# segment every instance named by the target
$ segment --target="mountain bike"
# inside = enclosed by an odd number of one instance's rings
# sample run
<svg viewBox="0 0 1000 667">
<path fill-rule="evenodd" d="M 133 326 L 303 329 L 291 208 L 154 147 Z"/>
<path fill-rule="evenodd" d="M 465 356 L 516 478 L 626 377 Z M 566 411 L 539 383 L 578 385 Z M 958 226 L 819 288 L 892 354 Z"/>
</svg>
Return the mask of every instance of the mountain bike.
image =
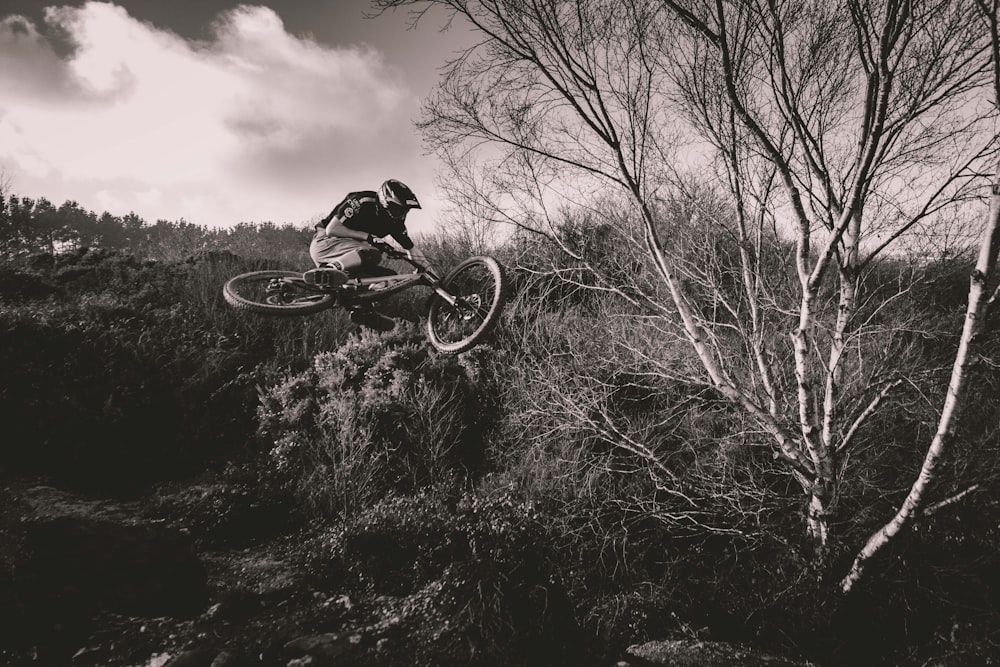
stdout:
<svg viewBox="0 0 1000 667">
<path fill-rule="evenodd" d="M 505 302 L 506 279 L 502 265 L 489 256 L 474 256 L 462 261 L 442 279 L 406 254 L 385 243 L 375 242 L 374 246 L 386 257 L 407 262 L 414 271 L 402 273 L 381 265 L 350 276 L 345 284 L 333 285 L 323 284 L 326 273 L 322 267 L 304 272 L 272 270 L 255 271 L 235 276 L 225 283 L 223 293 L 225 300 L 238 310 L 268 315 L 287 316 L 308 315 L 338 306 L 348 308 L 378 302 L 402 291 L 419 286 L 429 287 L 433 291 L 426 310 L 426 333 L 433 346 L 445 354 L 460 354 L 479 344 L 499 321 Z"/>
</svg>

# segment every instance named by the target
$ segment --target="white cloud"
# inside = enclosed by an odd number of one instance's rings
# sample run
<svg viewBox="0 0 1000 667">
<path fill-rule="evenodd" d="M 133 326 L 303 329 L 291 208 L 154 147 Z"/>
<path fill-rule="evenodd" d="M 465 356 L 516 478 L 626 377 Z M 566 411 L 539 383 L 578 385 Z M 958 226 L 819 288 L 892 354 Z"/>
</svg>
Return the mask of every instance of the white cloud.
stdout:
<svg viewBox="0 0 1000 667">
<path fill-rule="evenodd" d="M 63 58 L 28 20 L 12 16 L 0 21 L 0 89 L 7 91 L 0 99 L 0 166 L 15 177 L 15 190 L 28 196 L 44 196 L 57 203 L 71 198 L 88 208 L 120 214 L 133 210 L 148 221 L 183 219 L 205 225 L 228 225 L 243 221 L 301 222 L 325 213 L 349 190 L 374 187 L 386 177 L 402 178 L 423 196 L 426 211 L 412 216 L 417 230 L 435 214 L 431 161 L 423 156 L 411 122 L 418 110 L 417 97 L 371 47 L 332 48 L 288 33 L 274 10 L 243 5 L 219 17 L 212 40 L 196 43 L 137 20 L 115 4 L 90 1 L 81 7 L 47 8 L 46 26 L 66 35 L 76 48 Z"/>
</svg>

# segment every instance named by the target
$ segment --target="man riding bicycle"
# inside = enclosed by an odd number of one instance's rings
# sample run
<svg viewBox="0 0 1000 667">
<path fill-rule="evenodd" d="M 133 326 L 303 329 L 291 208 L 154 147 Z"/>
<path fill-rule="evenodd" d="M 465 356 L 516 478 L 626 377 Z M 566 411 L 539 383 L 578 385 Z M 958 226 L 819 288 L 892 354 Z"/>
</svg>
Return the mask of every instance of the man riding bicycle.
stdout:
<svg viewBox="0 0 1000 667">
<path fill-rule="evenodd" d="M 377 275 L 390 270 L 380 267 L 382 253 L 373 245 L 375 239 L 390 236 L 406 251 L 409 258 L 425 266 L 429 266 L 422 252 L 416 248 L 405 226 L 406 215 L 410 209 L 422 207 L 410 188 L 398 180 L 389 179 L 382 184 L 378 191 L 351 192 L 324 218 L 316 224 L 316 232 L 310 244 L 310 255 L 319 270 L 310 273 L 327 287 L 345 283 L 351 274 Z M 371 304 L 350 307 L 351 321 L 382 332 L 394 328 L 394 320 L 375 311 Z"/>
</svg>

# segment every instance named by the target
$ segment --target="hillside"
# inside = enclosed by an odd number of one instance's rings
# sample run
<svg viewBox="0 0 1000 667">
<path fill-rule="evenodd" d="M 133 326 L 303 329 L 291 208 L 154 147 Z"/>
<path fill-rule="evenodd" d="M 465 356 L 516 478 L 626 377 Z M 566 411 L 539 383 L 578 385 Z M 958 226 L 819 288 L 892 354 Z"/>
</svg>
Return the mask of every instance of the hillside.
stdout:
<svg viewBox="0 0 1000 667">
<path fill-rule="evenodd" d="M 650 664 L 653 653 L 632 649 L 653 640 L 678 640 L 677 652 L 698 644 L 721 664 L 980 664 L 1000 646 L 996 544 L 1000 512 L 995 500 L 996 368 L 982 363 L 958 469 L 971 493 L 928 516 L 860 591 L 845 599 L 830 592 L 857 544 L 908 484 L 919 461 L 910 451 L 933 422 L 933 406 L 908 399 L 873 426 L 857 456 L 866 471 L 837 509 L 839 540 L 819 562 L 802 534 L 802 500 L 767 448 L 742 446 L 755 437 L 747 422 L 710 387 L 683 380 L 692 355 L 680 344 L 651 343 L 643 311 L 538 270 L 562 259 L 512 243 L 494 250 L 511 270 L 515 286 L 503 326 L 487 344 L 459 357 L 440 356 L 421 338 L 419 298 L 401 296 L 385 310 L 399 321 L 391 334 L 361 333 L 339 311 L 282 321 L 237 314 L 221 298 L 225 278 L 258 267 L 298 264 L 212 246 L 181 258 L 140 256 L 120 250 L 92 249 L 11 256 L 0 270 L 0 417 L 5 425 L 0 473 L 4 482 L 0 516 L 0 664 L 155 665 L 455 664 L 512 665 Z M 877 313 L 891 327 L 893 317 L 919 312 L 926 326 L 906 350 L 926 368 L 920 391 L 932 396 L 945 380 L 960 296 L 967 280 L 963 266 L 943 264 L 928 268 L 920 285 Z M 468 245 L 436 238 L 435 254 L 444 266 L 472 253 Z M 904 269 L 886 263 L 877 285 L 890 285 Z M 673 377 L 654 372 L 651 356 L 677 370 Z M 651 451 L 664 469 L 650 468 Z"/>
</svg>

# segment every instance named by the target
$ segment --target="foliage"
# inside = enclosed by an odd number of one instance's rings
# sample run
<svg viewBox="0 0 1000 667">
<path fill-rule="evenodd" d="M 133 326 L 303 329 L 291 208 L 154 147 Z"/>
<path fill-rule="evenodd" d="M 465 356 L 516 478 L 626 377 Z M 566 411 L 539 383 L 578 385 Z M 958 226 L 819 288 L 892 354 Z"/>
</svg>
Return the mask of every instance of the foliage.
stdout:
<svg viewBox="0 0 1000 667">
<path fill-rule="evenodd" d="M 866 562 L 917 517 L 932 493 L 948 492 L 939 462 L 951 450 L 966 395 L 979 327 L 997 296 L 995 271 L 1000 204 L 996 181 L 978 262 L 967 293 L 971 311 L 959 339 L 952 337 L 954 372 L 942 393 L 919 395 L 940 380 L 937 366 L 927 366 L 920 349 L 939 334 L 919 318 L 925 311 L 884 319 L 882 310 L 907 299 L 919 277 L 898 271 L 895 283 L 867 280 L 884 257 L 908 252 L 910 261 L 931 256 L 924 236 L 946 245 L 968 243 L 967 203 L 981 197 L 1000 146 L 996 129 L 1000 88 L 996 1 L 870 4 L 646 2 L 465 3 L 454 0 L 376 0 L 381 9 L 434 5 L 466 20 L 482 38 L 447 65 L 441 84 L 424 106 L 423 135 L 450 168 L 449 186 L 462 200 L 460 206 L 523 234 L 529 248 L 541 238 L 566 256 L 563 266 L 524 262 L 525 270 L 562 279 L 532 284 L 571 306 L 616 295 L 665 333 L 636 345 L 626 336 L 621 345 L 649 359 L 660 345 L 682 340 L 697 360 L 682 376 L 670 365 L 653 368 L 663 377 L 683 377 L 689 385 L 707 384 L 742 415 L 743 448 L 769 447 L 776 463 L 799 486 L 804 528 L 820 564 L 838 544 L 842 504 L 865 504 L 872 483 L 898 509 L 857 543 L 857 558 L 841 580 L 845 593 L 860 579 Z M 656 465 L 658 457 L 629 420 L 603 408 L 594 396 L 608 385 L 598 374 L 588 386 L 572 388 L 596 409 L 597 419 L 564 400 L 557 407 Z M 889 494 L 886 479 L 900 463 L 895 436 L 879 432 L 894 416 L 925 443 L 922 457 L 909 455 L 910 494 Z M 623 203 L 612 225 L 590 224 L 583 235 L 563 220 L 565 207 L 583 220 L 609 199 Z M 596 263 L 590 255 L 610 238 L 615 249 L 637 249 L 638 262 Z M 918 402 L 942 407 L 936 419 L 907 413 Z M 886 477 L 869 475 L 870 463 L 883 449 Z"/>
<path fill-rule="evenodd" d="M 281 475 L 305 504 L 316 513 L 329 516 L 355 512 L 390 491 L 413 491 L 426 485 L 446 483 L 457 477 L 476 471 L 490 423 L 490 403 L 458 360 L 435 353 L 412 326 L 402 326 L 382 337 L 369 332 L 352 337 L 336 351 L 316 355 L 309 370 L 288 375 L 263 391 L 259 413 L 262 435 L 273 444 L 271 455 L 276 475 Z"/>
<path fill-rule="evenodd" d="M 933 397 L 947 381 L 946 362 L 968 267 L 962 263 L 884 261 L 860 277 L 869 293 L 892 295 L 861 306 L 866 321 L 884 333 L 856 349 L 889 373 L 897 362 L 922 370 L 867 425 L 841 471 L 850 478 L 832 521 L 845 540 L 832 542 L 827 568 L 819 568 L 798 529 L 801 491 L 772 456 L 764 435 L 698 377 L 682 333 L 622 295 L 584 293 L 559 278 L 599 286 L 586 267 L 624 268 L 632 250 L 602 220 L 570 223 L 577 259 L 517 237 L 494 252 L 516 268 L 516 289 L 494 343 L 451 358 L 429 349 L 416 325 L 405 323 L 388 335 L 357 334 L 338 312 L 282 321 L 235 313 L 220 299 L 222 281 L 235 273 L 282 264 L 253 254 L 273 242 L 276 258 L 298 246 L 245 229 L 247 257 L 212 246 L 173 262 L 100 249 L 25 255 L 0 267 L 0 413 L 6 425 L 0 465 L 5 473 L 41 475 L 97 493 L 137 493 L 158 482 L 187 478 L 208 468 L 226 471 L 214 481 L 196 481 L 185 495 L 165 493 L 152 510 L 188 527 L 203 546 L 258 544 L 280 525 L 313 517 L 325 536 L 312 552 L 316 588 L 386 597 L 403 615 L 427 620 L 421 631 L 388 647 L 400 664 L 516 663 L 572 663 L 585 648 L 610 659 L 629 643 L 671 637 L 745 641 L 845 664 L 982 663 L 1000 644 L 995 554 L 999 353 L 995 332 L 987 332 L 975 368 L 977 388 L 941 484 L 940 501 L 974 489 L 925 517 L 883 561 L 865 594 L 843 601 L 824 594 L 850 554 L 850 539 L 869 530 L 905 490 L 914 473 L 913 445 L 934 423 Z M 738 248 L 709 229 L 673 241 L 731 274 Z M 439 238 L 431 242 L 443 264 L 474 252 L 468 240 Z"/>
<path fill-rule="evenodd" d="M 547 533 L 545 516 L 530 503 L 518 500 L 509 492 L 500 491 L 492 494 L 463 494 L 457 497 L 430 492 L 386 498 L 361 511 L 327 536 L 320 567 L 330 568 L 372 593 L 399 598 L 398 614 L 416 619 L 418 627 L 387 659 L 393 664 L 446 665 L 489 664 L 580 665 L 588 647 L 577 623 L 575 611 L 560 577 L 560 557 Z"/>
<path fill-rule="evenodd" d="M 596 310 L 619 289 L 634 299 L 639 292 L 637 284 L 648 290 L 652 276 L 650 268 L 637 251 L 634 240 L 629 238 L 617 217 L 621 215 L 610 202 L 605 205 L 609 212 L 605 214 L 567 211 L 554 226 L 553 238 L 519 233 L 511 239 L 507 252 L 511 253 L 515 273 L 512 287 L 516 293 L 553 309 L 581 306 Z"/>
<path fill-rule="evenodd" d="M 286 368 L 301 352 L 330 346 L 347 327 L 335 319 L 285 324 L 237 314 L 221 299 L 222 281 L 237 273 L 269 265 L 222 252 L 203 253 L 178 262 L 142 261 L 131 255 L 99 249 L 82 249 L 68 253 L 32 255 L 6 264 L 0 271 L 0 370 L 5 380 L 0 389 L 0 416 L 6 424 L 2 466 L 11 472 L 45 473 L 77 488 L 128 493 L 143 489 L 153 481 L 188 471 L 252 446 L 257 383 L 274 363 Z"/>
<path fill-rule="evenodd" d="M 9 260 L 37 253 L 54 253 L 91 248 L 124 251 L 135 257 L 176 261 L 206 250 L 233 252 L 244 257 L 271 258 L 290 266 L 309 266 L 308 245 L 313 229 L 289 224 L 279 225 L 272 223 L 241 223 L 230 228 L 212 228 L 181 221 L 159 220 L 151 224 L 132 213 L 119 217 L 106 212 L 100 215 L 84 209 L 75 201 L 67 201 L 58 208 L 45 198 L 32 199 L 5 192 L 0 187 L 0 259 Z"/>
<path fill-rule="evenodd" d="M 6 429 L 5 460 L 15 470 L 44 471 L 70 483 L 94 489 L 137 490 L 153 479 L 215 456 L 252 431 L 239 413 L 253 392 L 245 355 L 224 332 L 207 329 L 198 307 L 182 296 L 191 272 L 187 265 L 167 268 L 142 264 L 129 257 L 103 252 L 82 252 L 46 260 L 40 258 L 27 270 L 8 269 L 3 280 L 5 298 L 0 306 L 0 365 L 5 380 L 0 396 Z M 192 410 L 193 405 L 212 405 L 212 412 Z"/>
</svg>

